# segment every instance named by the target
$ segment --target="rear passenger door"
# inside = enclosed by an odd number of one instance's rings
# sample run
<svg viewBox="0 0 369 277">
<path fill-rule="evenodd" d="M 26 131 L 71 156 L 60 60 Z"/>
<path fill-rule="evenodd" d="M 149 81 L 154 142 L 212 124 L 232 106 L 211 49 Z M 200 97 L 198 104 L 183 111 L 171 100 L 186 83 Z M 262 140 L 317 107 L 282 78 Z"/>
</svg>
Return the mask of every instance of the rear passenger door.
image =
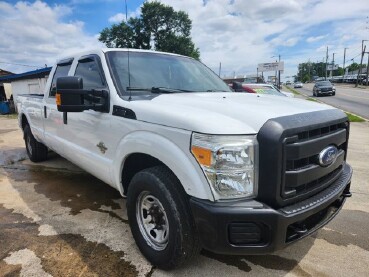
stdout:
<svg viewBox="0 0 369 277">
<path fill-rule="evenodd" d="M 111 183 L 109 170 L 111 167 L 111 157 L 114 153 L 110 147 L 112 138 L 111 134 L 109 109 L 103 112 L 89 110 L 81 112 L 73 112 L 67 113 L 67 120 L 64 126 L 64 135 L 66 139 L 67 146 L 64 152 L 68 155 L 69 159 L 73 161 L 90 173 L 103 180 L 107 183 Z M 80 58 L 76 66 L 74 76 L 82 77 L 83 81 L 83 88 L 87 90 L 95 89 L 98 90 L 108 90 L 99 55 L 88 55 Z M 90 102 L 103 104 L 106 100 L 101 98 L 91 97 Z"/>
<path fill-rule="evenodd" d="M 48 95 L 45 99 L 43 110 L 44 124 L 44 137 L 47 144 L 50 148 L 62 155 L 63 149 L 63 134 L 64 136 L 63 114 L 62 112 L 58 112 L 55 100 L 56 88 L 56 82 L 57 78 L 62 77 L 68 76 L 73 60 L 73 58 L 69 59 L 63 60 L 57 64 L 56 68 L 52 74 L 52 80 L 50 85 L 50 89 Z"/>
</svg>

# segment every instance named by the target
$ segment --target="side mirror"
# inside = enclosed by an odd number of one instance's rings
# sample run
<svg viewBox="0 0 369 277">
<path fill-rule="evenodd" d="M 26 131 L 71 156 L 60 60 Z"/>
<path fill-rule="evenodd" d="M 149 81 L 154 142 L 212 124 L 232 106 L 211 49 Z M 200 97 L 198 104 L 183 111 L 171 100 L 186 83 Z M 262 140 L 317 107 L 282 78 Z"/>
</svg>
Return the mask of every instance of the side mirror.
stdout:
<svg viewBox="0 0 369 277">
<path fill-rule="evenodd" d="M 109 109 L 108 102 L 108 91 L 104 90 L 83 90 L 83 79 L 80 77 L 69 76 L 67 77 L 59 77 L 56 82 L 56 102 L 58 111 L 63 112 L 80 112 L 91 109 L 98 111 L 105 111 Z"/>
</svg>

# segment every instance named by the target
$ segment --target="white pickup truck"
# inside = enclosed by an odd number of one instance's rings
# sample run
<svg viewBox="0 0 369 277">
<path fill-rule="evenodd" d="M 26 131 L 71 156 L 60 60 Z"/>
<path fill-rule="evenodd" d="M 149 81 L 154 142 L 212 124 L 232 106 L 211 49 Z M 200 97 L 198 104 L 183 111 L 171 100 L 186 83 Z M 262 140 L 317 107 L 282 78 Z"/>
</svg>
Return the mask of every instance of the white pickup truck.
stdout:
<svg viewBox="0 0 369 277">
<path fill-rule="evenodd" d="M 282 97 L 234 92 L 208 68 L 194 59 L 174 54 L 128 49 L 102 49 L 67 57 L 58 61 L 53 68 L 43 95 L 27 95 L 18 97 L 19 124 L 23 131 L 28 155 L 33 162 L 47 160 L 48 150 L 54 151 L 118 190 L 127 200 L 127 210 L 132 233 L 141 252 L 152 264 L 165 269 L 174 268 L 193 258 L 202 247 L 213 252 L 227 254 L 262 254 L 280 249 L 310 234 L 325 225 L 339 212 L 350 192 L 352 169 L 346 162 L 349 132 L 349 121 L 343 112 L 332 107 L 303 100 Z"/>
</svg>

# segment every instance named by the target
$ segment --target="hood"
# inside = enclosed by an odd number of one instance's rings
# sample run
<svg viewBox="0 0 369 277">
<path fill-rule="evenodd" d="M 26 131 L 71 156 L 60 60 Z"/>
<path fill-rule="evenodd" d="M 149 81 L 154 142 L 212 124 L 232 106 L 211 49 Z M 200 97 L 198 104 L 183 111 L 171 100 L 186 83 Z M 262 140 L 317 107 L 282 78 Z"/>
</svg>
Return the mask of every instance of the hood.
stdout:
<svg viewBox="0 0 369 277">
<path fill-rule="evenodd" d="M 325 110 L 334 108 L 330 106 L 316 103 L 302 99 L 257 94 L 239 93 L 177 93 L 173 94 L 162 94 L 150 100 L 144 101 L 131 101 L 132 108 L 136 114 L 138 120 L 202 133 L 213 134 L 256 134 L 265 122 L 270 119 L 285 116 L 303 113 Z"/>
<path fill-rule="evenodd" d="M 329 85 L 325 86 L 317 86 L 318 89 L 322 89 L 323 87 L 323 89 L 327 88 L 331 88 L 334 86 L 332 85 Z"/>
</svg>

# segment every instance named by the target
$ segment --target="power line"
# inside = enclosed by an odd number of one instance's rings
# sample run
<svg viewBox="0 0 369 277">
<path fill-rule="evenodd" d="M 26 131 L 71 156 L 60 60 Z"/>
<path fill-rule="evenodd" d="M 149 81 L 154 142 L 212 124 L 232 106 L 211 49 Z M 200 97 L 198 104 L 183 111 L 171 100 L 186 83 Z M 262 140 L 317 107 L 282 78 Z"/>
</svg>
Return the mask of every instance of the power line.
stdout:
<svg viewBox="0 0 369 277">
<path fill-rule="evenodd" d="M 23 64 L 14 63 L 4 62 L 0 62 L 0 64 L 4 64 L 15 65 L 29 67 L 37 68 L 41 68 L 43 66 L 35 66 Z"/>
<path fill-rule="evenodd" d="M 359 53 L 359 54 L 352 58 L 348 59 L 349 60 L 353 61 L 353 60 L 362 54 L 363 53 Z"/>
</svg>

